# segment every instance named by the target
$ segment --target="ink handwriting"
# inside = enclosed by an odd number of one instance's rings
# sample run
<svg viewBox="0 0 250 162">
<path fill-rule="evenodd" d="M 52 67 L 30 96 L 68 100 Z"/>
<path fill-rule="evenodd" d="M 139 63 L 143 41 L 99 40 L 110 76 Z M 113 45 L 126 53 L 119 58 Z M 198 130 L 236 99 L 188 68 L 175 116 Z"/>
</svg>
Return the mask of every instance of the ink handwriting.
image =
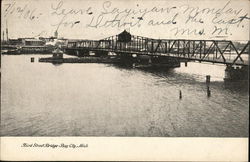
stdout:
<svg viewBox="0 0 250 162">
<path fill-rule="evenodd" d="M 4 17 L 7 17 L 9 15 L 15 15 L 19 18 L 28 19 L 30 20 L 39 19 L 40 16 L 44 14 L 43 13 L 37 12 L 37 8 L 31 8 L 27 5 L 29 4 L 20 5 L 16 5 L 16 2 L 14 1 L 11 3 L 4 4 L 4 8 L 5 6 L 6 8 L 4 11 Z"/>
<path fill-rule="evenodd" d="M 144 6 L 139 2 L 134 4 L 129 7 L 119 6 L 113 1 L 105 1 L 100 4 L 98 9 L 95 5 L 89 6 L 74 6 L 76 8 L 68 7 L 64 0 L 51 2 L 49 10 L 49 14 L 55 20 L 49 24 L 57 30 L 60 28 L 105 28 L 139 28 L 147 26 L 153 28 L 159 26 L 164 27 L 171 32 L 174 36 L 191 35 L 201 36 L 205 35 L 224 36 L 231 35 L 231 28 L 244 28 L 245 24 L 249 23 L 250 20 L 248 11 L 242 8 L 233 6 L 230 0 L 215 7 L 202 7 L 193 3 L 188 3 L 184 2 L 180 5 L 158 6 L 160 5 Z M 48 13 L 44 13 L 39 10 L 39 7 L 33 9 L 28 3 L 26 4 L 18 5 L 17 0 L 4 4 L 4 16 L 15 15 L 20 19 L 37 20 L 42 16 Z"/>
</svg>

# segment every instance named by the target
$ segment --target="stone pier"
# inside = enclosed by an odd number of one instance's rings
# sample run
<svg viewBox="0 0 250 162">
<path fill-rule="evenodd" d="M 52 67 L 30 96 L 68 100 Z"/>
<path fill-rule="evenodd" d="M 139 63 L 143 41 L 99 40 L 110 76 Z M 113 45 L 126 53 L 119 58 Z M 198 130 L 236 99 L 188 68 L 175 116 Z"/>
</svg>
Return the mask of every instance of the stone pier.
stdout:
<svg viewBox="0 0 250 162">
<path fill-rule="evenodd" d="M 249 75 L 249 71 L 248 66 L 230 66 L 228 65 L 225 70 L 225 76 L 224 80 L 227 81 L 241 81 L 248 80 Z"/>
</svg>

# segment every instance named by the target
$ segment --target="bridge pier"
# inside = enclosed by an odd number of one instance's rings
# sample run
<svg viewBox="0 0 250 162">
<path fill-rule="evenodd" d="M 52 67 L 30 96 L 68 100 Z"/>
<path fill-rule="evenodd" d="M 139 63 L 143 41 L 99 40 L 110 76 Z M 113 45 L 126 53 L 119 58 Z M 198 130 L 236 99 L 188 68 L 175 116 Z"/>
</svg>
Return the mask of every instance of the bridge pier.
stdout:
<svg viewBox="0 0 250 162">
<path fill-rule="evenodd" d="M 236 66 L 236 67 L 228 65 L 225 70 L 225 76 L 224 80 L 227 81 L 241 81 L 248 80 L 248 66 Z"/>
<path fill-rule="evenodd" d="M 141 65 L 146 67 L 161 68 L 161 67 L 170 68 L 180 67 L 180 61 L 177 59 L 169 57 L 163 56 L 158 56 L 142 55 L 138 54 L 124 53 L 117 53 L 118 57 L 122 60 L 121 62 L 127 65 L 129 64 L 130 65 L 136 64 L 140 66 Z"/>
<path fill-rule="evenodd" d="M 106 51 L 94 51 L 96 57 L 101 57 L 108 56 L 108 53 L 110 52 Z"/>
<path fill-rule="evenodd" d="M 180 60 L 174 58 L 163 56 L 153 56 L 152 58 L 151 56 L 152 64 L 152 65 L 158 67 L 158 66 L 161 67 L 170 67 L 168 68 L 180 67 Z"/>
<path fill-rule="evenodd" d="M 133 54 L 129 53 L 123 53 L 125 52 L 119 53 L 121 52 L 116 52 L 118 58 L 119 57 L 121 59 L 121 63 L 127 65 L 131 65 L 132 67 L 133 64 L 138 62 L 137 59 L 137 57 L 133 57 Z"/>
</svg>

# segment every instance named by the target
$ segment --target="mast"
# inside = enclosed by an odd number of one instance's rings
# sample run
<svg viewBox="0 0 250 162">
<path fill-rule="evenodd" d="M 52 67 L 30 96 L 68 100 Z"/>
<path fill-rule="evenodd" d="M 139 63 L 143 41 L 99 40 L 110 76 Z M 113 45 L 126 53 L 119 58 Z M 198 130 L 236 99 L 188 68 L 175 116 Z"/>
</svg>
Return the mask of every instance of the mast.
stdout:
<svg viewBox="0 0 250 162">
<path fill-rule="evenodd" d="M 58 31 L 56 30 L 54 34 L 54 37 L 57 38 L 58 38 Z"/>
<path fill-rule="evenodd" d="M 6 38 L 8 42 L 8 30 L 7 19 L 6 21 Z"/>
<path fill-rule="evenodd" d="M 3 33 L 3 37 L 2 41 L 4 42 L 4 30 Z"/>
</svg>

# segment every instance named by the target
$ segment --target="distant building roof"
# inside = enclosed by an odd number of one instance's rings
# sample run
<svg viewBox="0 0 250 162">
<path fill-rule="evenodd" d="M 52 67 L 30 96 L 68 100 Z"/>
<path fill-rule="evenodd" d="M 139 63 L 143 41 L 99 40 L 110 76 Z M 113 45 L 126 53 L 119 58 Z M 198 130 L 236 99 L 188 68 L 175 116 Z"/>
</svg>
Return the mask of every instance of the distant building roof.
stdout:
<svg viewBox="0 0 250 162">
<path fill-rule="evenodd" d="M 23 39 L 26 41 L 36 41 L 41 42 L 42 40 L 31 38 L 32 39 L 29 38 L 27 39 Z"/>
<path fill-rule="evenodd" d="M 87 39 L 68 39 L 68 42 L 90 41 L 90 40 Z M 92 41 L 92 40 L 91 41 Z"/>
</svg>

